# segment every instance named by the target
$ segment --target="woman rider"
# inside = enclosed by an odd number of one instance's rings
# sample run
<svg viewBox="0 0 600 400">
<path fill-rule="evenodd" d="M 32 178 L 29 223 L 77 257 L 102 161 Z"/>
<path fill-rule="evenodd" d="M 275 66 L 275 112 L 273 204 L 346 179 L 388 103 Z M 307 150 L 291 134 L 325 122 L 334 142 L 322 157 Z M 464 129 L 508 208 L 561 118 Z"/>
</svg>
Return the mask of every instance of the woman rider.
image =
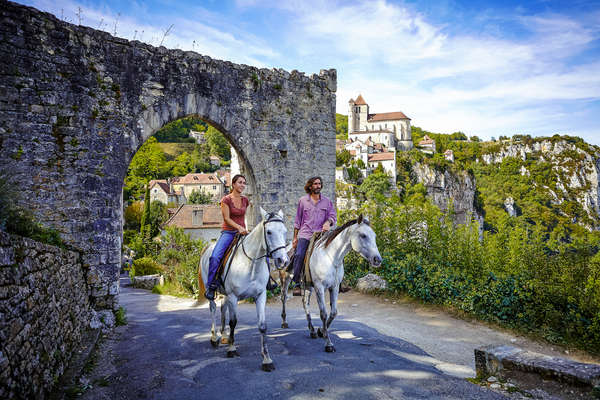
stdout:
<svg viewBox="0 0 600 400">
<path fill-rule="evenodd" d="M 215 245 L 209 261 L 209 270 L 207 282 L 207 289 L 205 293 L 205 297 L 210 300 L 214 300 L 215 292 L 218 287 L 218 282 L 215 277 L 218 267 L 225 252 L 231 243 L 236 233 L 244 235 L 248 234 L 245 224 L 245 215 L 249 202 L 248 198 L 242 195 L 246 185 L 246 179 L 243 175 L 237 174 L 232 178 L 232 192 L 222 198 L 220 205 L 224 222 L 223 222 L 221 234 Z"/>
</svg>

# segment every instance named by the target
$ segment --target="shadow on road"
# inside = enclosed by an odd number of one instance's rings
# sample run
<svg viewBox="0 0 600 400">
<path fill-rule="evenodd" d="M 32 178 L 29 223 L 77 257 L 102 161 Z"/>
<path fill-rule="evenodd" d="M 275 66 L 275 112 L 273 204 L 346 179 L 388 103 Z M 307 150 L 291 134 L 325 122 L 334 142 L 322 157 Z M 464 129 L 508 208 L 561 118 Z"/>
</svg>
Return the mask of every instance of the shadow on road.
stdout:
<svg viewBox="0 0 600 400">
<path fill-rule="evenodd" d="M 333 322 L 331 333 L 337 352 L 325 353 L 323 339 L 311 339 L 306 328 L 306 320 L 301 309 L 288 310 L 289 329 L 280 329 L 279 304 L 268 304 L 267 319 L 269 336 L 268 346 L 276 367 L 275 371 L 269 373 L 261 371 L 260 338 L 256 325 L 256 312 L 253 304 L 240 304 L 236 340 L 240 357 L 226 358 L 227 346 L 223 345 L 217 349 L 212 348 L 209 342 L 210 317 L 207 305 L 198 306 L 193 300 L 154 295 L 146 291 L 124 287 L 120 296 L 120 302 L 128 311 L 128 325 L 121 333 L 113 349 L 116 374 L 110 379 L 111 383 L 98 398 L 122 399 L 127 398 L 184 399 L 234 398 L 238 399 L 305 398 L 351 399 L 428 398 L 461 399 L 504 398 L 499 395 L 463 380 L 443 374 L 430 364 L 428 354 L 408 342 L 380 334 L 376 330 L 358 322 L 344 320 L 343 316 Z"/>
</svg>

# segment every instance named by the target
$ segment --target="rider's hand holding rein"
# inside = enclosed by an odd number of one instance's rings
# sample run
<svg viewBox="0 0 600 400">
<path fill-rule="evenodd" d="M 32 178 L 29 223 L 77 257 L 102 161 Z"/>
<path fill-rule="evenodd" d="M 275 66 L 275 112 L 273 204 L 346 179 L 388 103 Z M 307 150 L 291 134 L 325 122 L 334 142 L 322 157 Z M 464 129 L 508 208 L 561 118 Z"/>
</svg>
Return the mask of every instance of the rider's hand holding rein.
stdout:
<svg viewBox="0 0 600 400">
<path fill-rule="evenodd" d="M 322 231 L 325 232 L 329 231 L 331 227 L 331 223 L 328 219 L 327 222 L 326 220 L 322 227 Z"/>
</svg>

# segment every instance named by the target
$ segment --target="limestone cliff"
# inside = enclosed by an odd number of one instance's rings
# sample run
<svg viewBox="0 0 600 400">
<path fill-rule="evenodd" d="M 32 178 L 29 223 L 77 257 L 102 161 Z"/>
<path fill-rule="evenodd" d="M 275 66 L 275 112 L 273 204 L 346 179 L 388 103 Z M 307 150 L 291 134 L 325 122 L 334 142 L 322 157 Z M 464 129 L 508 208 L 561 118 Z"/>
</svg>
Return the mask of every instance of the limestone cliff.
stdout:
<svg viewBox="0 0 600 400">
<path fill-rule="evenodd" d="M 481 214 L 475 207 L 476 182 L 474 177 L 468 172 L 464 170 L 456 172 L 451 171 L 447 169 L 443 172 L 425 164 L 417 163 L 412 166 L 412 178 L 426 187 L 428 197 L 442 210 L 446 211 L 451 201 L 455 216 L 454 219 L 456 223 L 466 223 L 471 217 L 479 221 L 482 227 L 483 218 Z"/>
<path fill-rule="evenodd" d="M 546 185 L 536 185 L 538 189 L 548 194 L 552 200 L 552 204 L 559 205 L 567 201 L 574 201 L 580 204 L 588 215 L 589 220 L 583 223 L 589 229 L 597 228 L 600 223 L 600 148 L 579 140 L 551 139 L 531 140 L 527 142 L 507 142 L 490 149 L 488 153 L 481 156 L 481 162 L 488 164 L 501 163 L 506 157 L 513 157 L 521 162 L 520 174 L 529 176 L 530 172 L 528 167 L 536 163 L 549 163 L 551 182 Z M 573 222 L 582 222 L 574 218 Z"/>
</svg>

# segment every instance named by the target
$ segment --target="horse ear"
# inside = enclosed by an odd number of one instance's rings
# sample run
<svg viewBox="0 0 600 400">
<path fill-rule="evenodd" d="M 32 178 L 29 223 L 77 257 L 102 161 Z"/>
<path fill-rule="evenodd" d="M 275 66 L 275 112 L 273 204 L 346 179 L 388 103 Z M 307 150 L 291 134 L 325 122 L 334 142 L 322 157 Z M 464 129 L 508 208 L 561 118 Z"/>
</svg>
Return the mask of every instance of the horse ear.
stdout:
<svg viewBox="0 0 600 400">
<path fill-rule="evenodd" d="M 264 220 L 266 218 L 267 212 L 261 207 L 260 206 L 260 211 L 262 219 Z"/>
<path fill-rule="evenodd" d="M 360 224 L 361 224 L 363 220 L 363 216 L 364 215 L 360 214 L 357 220 L 357 223 Z"/>
<path fill-rule="evenodd" d="M 280 209 L 277 214 L 279 217 L 283 219 L 284 215 L 282 209 Z"/>
</svg>

